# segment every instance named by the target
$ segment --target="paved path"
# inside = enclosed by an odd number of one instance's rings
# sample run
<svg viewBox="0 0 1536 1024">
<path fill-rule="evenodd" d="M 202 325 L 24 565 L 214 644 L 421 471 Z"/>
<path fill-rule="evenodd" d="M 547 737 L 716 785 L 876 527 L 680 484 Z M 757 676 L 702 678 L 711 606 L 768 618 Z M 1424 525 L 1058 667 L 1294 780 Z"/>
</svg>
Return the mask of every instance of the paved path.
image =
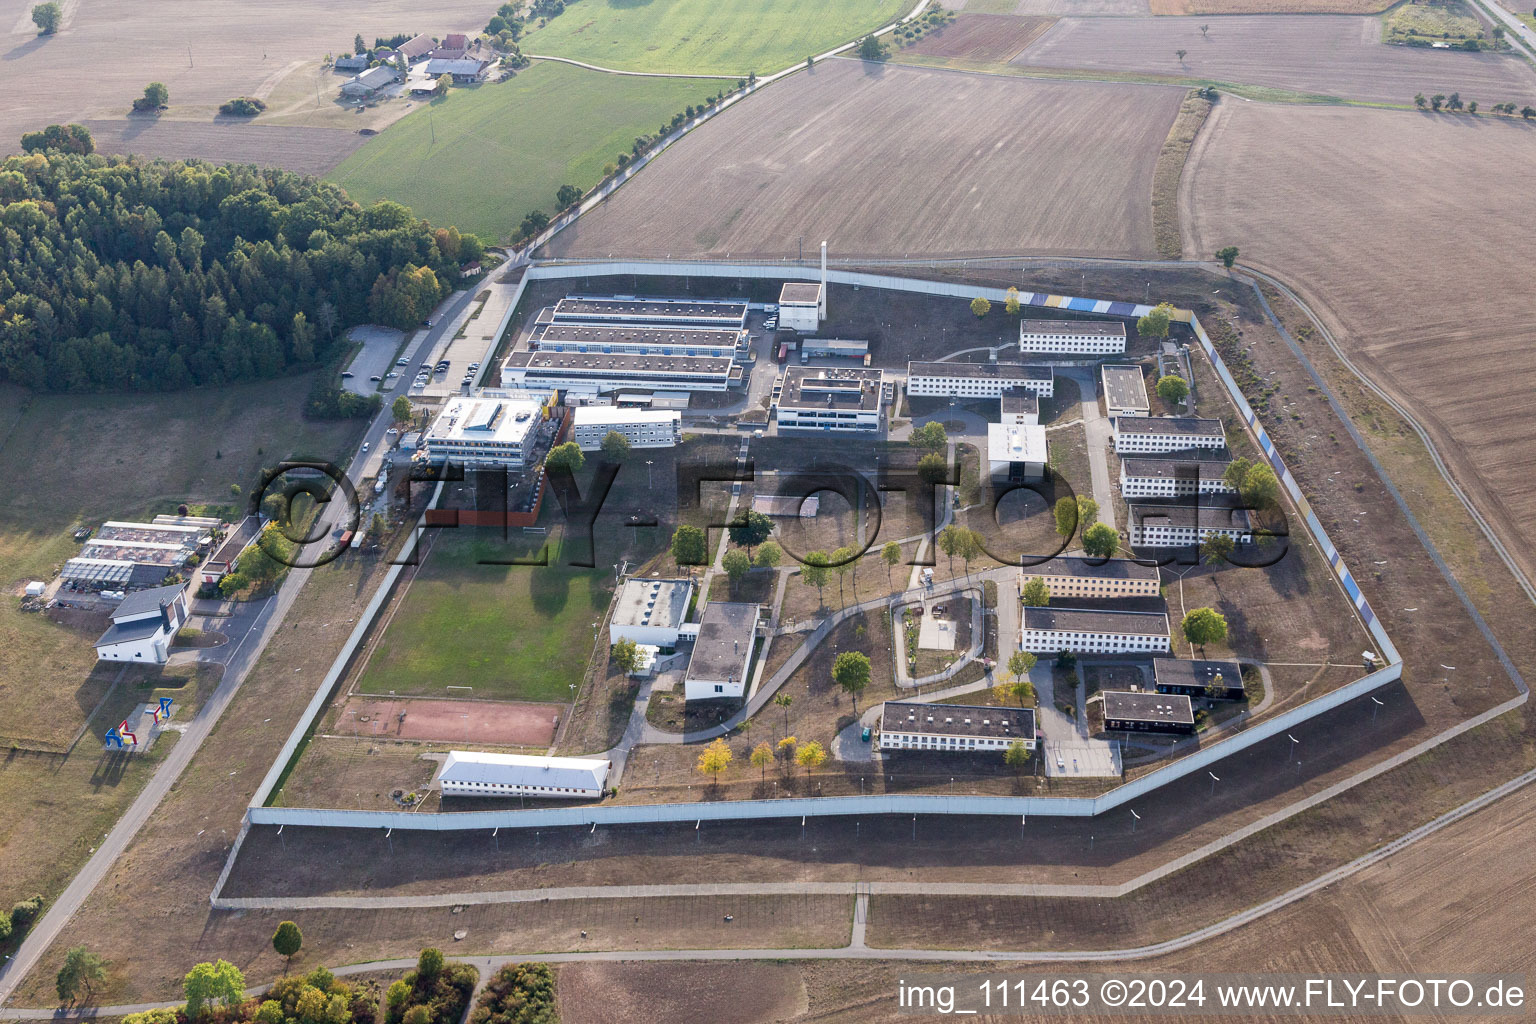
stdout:
<svg viewBox="0 0 1536 1024">
<path fill-rule="evenodd" d="M 1487 14 L 1501 22 L 1505 29 L 1507 35 L 1512 34 L 1515 39 L 1514 46 L 1518 49 L 1523 48 L 1526 55 L 1536 58 L 1536 34 L 1524 22 L 1501 6 L 1497 0 L 1474 0 L 1477 6 L 1483 9 Z"/>
<path fill-rule="evenodd" d="M 1113 528 L 1117 526 L 1113 487 L 1108 468 L 1107 450 L 1113 443 L 1111 422 L 1101 412 L 1097 395 L 1097 381 L 1094 368 L 1086 367 L 1061 368 L 1060 374 L 1069 377 L 1078 383 L 1080 389 L 1082 417 L 1086 438 L 1093 496 L 1099 507 L 1099 520 Z"/>
</svg>

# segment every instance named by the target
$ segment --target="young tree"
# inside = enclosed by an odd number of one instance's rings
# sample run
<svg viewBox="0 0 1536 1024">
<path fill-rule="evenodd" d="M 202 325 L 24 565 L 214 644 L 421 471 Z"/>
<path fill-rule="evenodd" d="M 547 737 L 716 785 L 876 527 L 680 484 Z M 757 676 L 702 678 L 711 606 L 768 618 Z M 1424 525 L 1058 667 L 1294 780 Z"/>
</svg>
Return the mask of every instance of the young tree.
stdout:
<svg viewBox="0 0 1536 1024">
<path fill-rule="evenodd" d="M 297 924 L 291 921 L 282 921 L 276 930 L 272 939 L 272 944 L 275 951 L 286 959 L 285 970 L 291 965 L 292 958 L 298 953 L 302 946 L 302 934 Z"/>
<path fill-rule="evenodd" d="M 789 724 L 789 709 L 795 701 L 790 694 L 780 693 L 773 698 L 773 703 L 782 709 L 784 714 L 786 735 L 788 734 Z"/>
<path fill-rule="evenodd" d="M 573 205 L 581 199 L 582 192 L 579 187 L 569 184 L 562 184 L 557 190 L 556 195 L 557 203 L 562 210 Z"/>
<path fill-rule="evenodd" d="M 873 35 L 868 35 L 859 43 L 858 52 L 860 59 L 867 61 L 884 61 L 888 54 L 887 47 L 883 44 Z M 751 78 L 755 82 L 755 74 Z"/>
<path fill-rule="evenodd" d="M 939 549 L 948 557 L 951 575 L 953 571 L 953 559 L 960 552 L 961 544 L 961 532 L 962 528 L 952 523 L 946 526 L 939 534 L 937 542 Z"/>
<path fill-rule="evenodd" d="M 221 959 L 213 963 L 198 963 L 184 977 L 184 994 L 187 1001 L 185 1011 L 186 1016 L 190 1022 L 199 1017 L 205 1008 L 210 1005 L 234 1006 L 244 1000 L 245 984 L 243 975 L 233 964 Z"/>
<path fill-rule="evenodd" d="M 1160 378 L 1156 385 L 1156 391 L 1160 398 L 1171 405 L 1176 405 L 1182 403 L 1188 395 L 1189 389 L 1187 382 L 1180 376 L 1169 374 Z"/>
<path fill-rule="evenodd" d="M 801 565 L 801 579 L 803 584 L 815 587 L 818 591 L 818 603 L 824 606 L 823 589 L 830 577 L 831 570 L 828 566 L 828 557 L 825 552 L 815 551 L 807 553 Z"/>
<path fill-rule="evenodd" d="M 917 471 L 920 479 L 929 484 L 937 485 L 945 481 L 949 474 L 949 466 L 945 455 L 935 452 L 931 452 L 920 457 L 917 466 Z"/>
<path fill-rule="evenodd" d="M 894 540 L 885 543 L 881 549 L 881 558 L 887 568 L 888 580 L 888 586 L 893 585 L 891 579 L 891 571 L 901 560 L 901 546 Z"/>
<path fill-rule="evenodd" d="M 751 560 L 745 552 L 736 548 L 727 551 L 722 558 L 722 567 L 729 578 L 733 592 L 740 582 L 751 569 Z"/>
<path fill-rule="evenodd" d="M 601 450 L 606 459 L 612 462 L 623 463 L 631 453 L 631 445 L 625 436 L 617 430 L 607 432 L 600 443 Z"/>
<path fill-rule="evenodd" d="M 1234 542 L 1231 537 L 1225 534 L 1213 532 L 1205 537 L 1200 546 L 1202 560 L 1205 564 L 1213 566 L 1221 564 L 1228 560 L 1234 548 Z"/>
<path fill-rule="evenodd" d="M 1279 501 L 1279 482 L 1272 468 L 1266 463 L 1260 462 L 1251 466 L 1244 475 L 1239 492 L 1245 503 L 1256 509 L 1266 509 L 1274 507 Z"/>
<path fill-rule="evenodd" d="M 731 522 L 728 531 L 731 541 L 748 549 L 749 553 L 757 545 L 768 539 L 774 528 L 774 520 L 765 514 L 749 509 L 742 509 Z"/>
<path fill-rule="evenodd" d="M 932 452 L 937 452 L 946 448 L 948 444 L 947 433 L 942 423 L 938 421 L 931 421 L 913 429 L 909 437 L 909 444 L 916 448 Z"/>
<path fill-rule="evenodd" d="M 1417 108 L 1421 110 L 1425 109 L 1427 106 L 1427 100 L 1425 96 L 1421 91 L 1414 96 L 1414 101 Z"/>
<path fill-rule="evenodd" d="M 697 767 L 699 771 L 711 777 L 713 783 L 718 785 L 718 777 L 729 765 L 733 759 L 733 754 L 723 738 L 718 738 L 703 749 L 698 758 Z"/>
<path fill-rule="evenodd" d="M 857 714 L 857 697 L 867 686 L 870 680 L 871 664 L 867 655 L 856 651 L 847 651 L 838 655 L 834 663 L 832 674 L 833 680 L 842 690 L 851 696 L 855 714 Z"/>
<path fill-rule="evenodd" d="M 769 540 L 759 545 L 753 560 L 755 567 L 773 569 L 779 565 L 782 559 L 782 548 L 776 542 Z"/>
<path fill-rule="evenodd" d="M 1066 539 L 1070 539 L 1077 530 L 1078 520 L 1078 506 L 1073 497 L 1063 497 L 1054 504 L 1053 511 L 1057 534 Z"/>
<path fill-rule="evenodd" d="M 844 578 L 853 577 L 856 572 L 858 550 L 852 546 L 845 546 L 834 550 L 829 557 L 829 563 L 838 576 L 840 605 L 846 607 L 844 595 Z"/>
<path fill-rule="evenodd" d="M 1231 461 L 1223 473 L 1223 481 L 1227 486 L 1240 493 L 1244 482 L 1249 471 L 1254 465 L 1253 461 L 1243 457 L 1237 457 Z"/>
<path fill-rule="evenodd" d="M 1031 652 L 1020 650 L 1011 655 L 1006 666 L 1012 681 L 1009 692 L 1020 701 L 1021 708 L 1033 695 L 1033 688 L 1028 678 L 1029 673 L 1035 666 L 1037 662 L 1036 656 Z"/>
<path fill-rule="evenodd" d="M 1207 37 L 1209 25 L 1208 23 L 1198 26 L 1201 32 L 1203 37 Z"/>
<path fill-rule="evenodd" d="M 621 639 L 612 646 L 610 653 L 610 663 L 621 671 L 626 676 L 632 675 L 639 667 L 641 663 L 641 656 L 638 644 L 632 639 L 626 637 Z"/>
<path fill-rule="evenodd" d="M 704 564 L 708 557 L 706 535 L 702 529 L 684 523 L 676 529 L 671 545 L 671 550 L 674 560 L 679 566 Z"/>
<path fill-rule="evenodd" d="M 1105 523 L 1097 523 L 1087 529 L 1082 535 L 1082 547 L 1089 556 L 1107 558 L 1112 556 L 1119 550 L 1119 537 L 1114 528 Z"/>
<path fill-rule="evenodd" d="M 1019 315 L 1021 308 L 1018 288 L 1010 286 L 1006 291 L 1005 312 L 1010 315 Z"/>
<path fill-rule="evenodd" d="M 1155 307 L 1137 320 L 1138 335 L 1144 338 L 1155 340 L 1162 340 L 1168 337 L 1171 320 L 1171 308 L 1165 302 Z"/>
<path fill-rule="evenodd" d="M 56 976 L 56 992 L 62 1004 L 70 1005 L 79 997 L 88 1002 L 95 986 L 106 979 L 106 962 L 98 955 L 87 950 L 86 946 L 74 946 L 66 952 L 64 962 Z"/>
<path fill-rule="evenodd" d="M 62 19 L 61 9 L 58 3 L 50 1 L 38 4 L 32 8 L 31 16 L 41 35 L 54 34 L 58 29 Z"/>
<path fill-rule="evenodd" d="M 981 318 L 985 317 L 990 311 L 991 307 L 990 301 L 983 297 L 979 296 L 970 301 L 970 310 L 976 317 Z"/>
<path fill-rule="evenodd" d="M 1215 254 L 1216 258 L 1221 261 L 1225 268 L 1231 270 L 1239 254 L 1238 247 L 1229 245 L 1217 250 Z"/>
<path fill-rule="evenodd" d="M 966 569 L 966 574 L 968 578 L 971 562 L 984 552 L 983 539 L 979 533 L 967 528 L 961 528 L 957 534 L 956 553 L 961 557 Z"/>
<path fill-rule="evenodd" d="M 1031 577 L 1025 584 L 1021 590 L 1021 596 L 1024 605 L 1034 607 L 1044 607 L 1049 604 L 1050 592 L 1046 581 L 1040 577 Z"/>
<path fill-rule="evenodd" d="M 1441 110 L 1445 102 L 1446 98 L 1444 94 L 1437 93 L 1430 98 L 1431 109 L 1437 112 Z"/>
<path fill-rule="evenodd" d="M 760 776 L 765 779 L 766 767 L 774 761 L 773 749 L 766 740 L 756 745 L 752 750 L 750 756 L 750 763 L 760 768 Z"/>
<path fill-rule="evenodd" d="M 1094 499 L 1084 496 L 1077 496 L 1077 505 L 1078 521 L 1080 528 L 1085 529 L 1098 522 L 1099 510 L 1098 504 Z"/>
<path fill-rule="evenodd" d="M 581 469 L 585 461 L 585 456 L 576 442 L 570 441 L 553 447 L 547 454 L 545 460 L 545 470 L 564 469 L 574 473 Z"/>
<path fill-rule="evenodd" d="M 367 47 L 364 38 L 360 32 L 354 36 L 354 54 L 361 54 L 367 52 Z"/>
<path fill-rule="evenodd" d="M 1220 613 L 1209 607 L 1204 607 L 1191 610 L 1182 619 L 1182 630 L 1187 641 L 1200 649 L 1203 655 L 1206 645 L 1221 641 L 1227 636 L 1228 628 L 1226 620 Z"/>
<path fill-rule="evenodd" d="M 1187 51 L 1183 49 L 1178 49 L 1176 52 L 1176 56 L 1179 62 L 1182 64 L 1187 53 Z"/>
<path fill-rule="evenodd" d="M 402 395 L 395 398 L 391 406 L 391 414 L 394 421 L 398 423 L 408 422 L 412 416 L 412 407 L 408 398 Z"/>
<path fill-rule="evenodd" d="M 1458 111 L 1462 109 L 1463 103 L 1458 92 L 1453 92 L 1446 98 L 1446 108 L 1452 111 Z"/>
<path fill-rule="evenodd" d="M 1006 748 L 1004 758 L 1005 764 L 1019 772 L 1028 765 L 1031 755 L 1021 740 L 1015 740 Z"/>
<path fill-rule="evenodd" d="M 816 741 L 810 741 L 799 747 L 795 754 L 795 759 L 798 764 L 805 769 L 808 776 L 826 760 L 827 755 L 821 744 Z"/>
</svg>

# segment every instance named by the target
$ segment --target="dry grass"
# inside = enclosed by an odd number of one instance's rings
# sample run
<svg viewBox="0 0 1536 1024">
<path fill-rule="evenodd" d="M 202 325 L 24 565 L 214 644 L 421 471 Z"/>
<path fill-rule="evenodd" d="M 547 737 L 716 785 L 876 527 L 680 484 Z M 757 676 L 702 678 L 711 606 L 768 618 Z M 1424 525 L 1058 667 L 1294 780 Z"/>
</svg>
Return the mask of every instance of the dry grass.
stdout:
<svg viewBox="0 0 1536 1024">
<path fill-rule="evenodd" d="M 906 47 L 907 52 L 943 57 L 957 57 L 980 61 L 1007 62 L 1047 31 L 1054 22 L 1050 17 L 1021 17 L 966 13 L 959 16 L 951 23 L 928 33 L 916 43 Z"/>
<path fill-rule="evenodd" d="M 1178 201 L 1180 180 L 1190 148 L 1212 107 L 1211 102 L 1192 91 L 1186 96 L 1160 153 L 1154 173 L 1151 204 L 1154 234 L 1159 255 L 1164 259 L 1181 259 L 1183 255 Z"/>
<path fill-rule="evenodd" d="M 736 1024 L 769 1024 L 798 1017 L 808 1009 L 807 991 L 796 966 L 787 963 L 688 964 L 680 977 L 678 964 L 632 962 L 570 964 L 559 968 L 559 1007 L 563 1024 L 608 1024 L 619 1019 L 629 1024 L 665 1024 L 716 1018 L 728 993 L 730 1019 Z"/>
</svg>

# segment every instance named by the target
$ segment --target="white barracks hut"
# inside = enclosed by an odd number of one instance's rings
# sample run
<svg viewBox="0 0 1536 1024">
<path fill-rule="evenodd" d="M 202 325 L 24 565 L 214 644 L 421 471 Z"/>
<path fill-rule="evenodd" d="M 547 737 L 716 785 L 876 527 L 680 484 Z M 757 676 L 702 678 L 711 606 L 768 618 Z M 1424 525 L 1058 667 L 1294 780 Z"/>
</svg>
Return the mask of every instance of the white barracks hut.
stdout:
<svg viewBox="0 0 1536 1024">
<path fill-rule="evenodd" d="M 502 797 L 513 796 L 558 799 L 597 799 L 603 795 L 612 762 L 602 759 L 552 757 L 456 750 L 449 753 L 438 776 L 443 797 Z"/>
</svg>

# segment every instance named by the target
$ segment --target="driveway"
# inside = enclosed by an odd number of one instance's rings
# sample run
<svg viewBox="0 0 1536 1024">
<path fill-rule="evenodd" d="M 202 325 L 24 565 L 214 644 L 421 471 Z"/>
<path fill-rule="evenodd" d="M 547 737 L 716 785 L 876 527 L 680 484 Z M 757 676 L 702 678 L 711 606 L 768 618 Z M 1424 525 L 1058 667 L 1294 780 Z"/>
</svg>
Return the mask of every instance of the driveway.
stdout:
<svg viewBox="0 0 1536 1024">
<path fill-rule="evenodd" d="M 1052 660 L 1041 659 L 1029 674 L 1037 695 L 1037 722 L 1047 777 L 1121 777 L 1121 762 L 1118 744 L 1113 741 L 1089 737 L 1085 721 L 1069 717 L 1055 707 L 1055 688 L 1052 678 Z M 1079 704 L 1075 686 L 1072 693 L 1061 695 L 1075 706 Z"/>
</svg>

